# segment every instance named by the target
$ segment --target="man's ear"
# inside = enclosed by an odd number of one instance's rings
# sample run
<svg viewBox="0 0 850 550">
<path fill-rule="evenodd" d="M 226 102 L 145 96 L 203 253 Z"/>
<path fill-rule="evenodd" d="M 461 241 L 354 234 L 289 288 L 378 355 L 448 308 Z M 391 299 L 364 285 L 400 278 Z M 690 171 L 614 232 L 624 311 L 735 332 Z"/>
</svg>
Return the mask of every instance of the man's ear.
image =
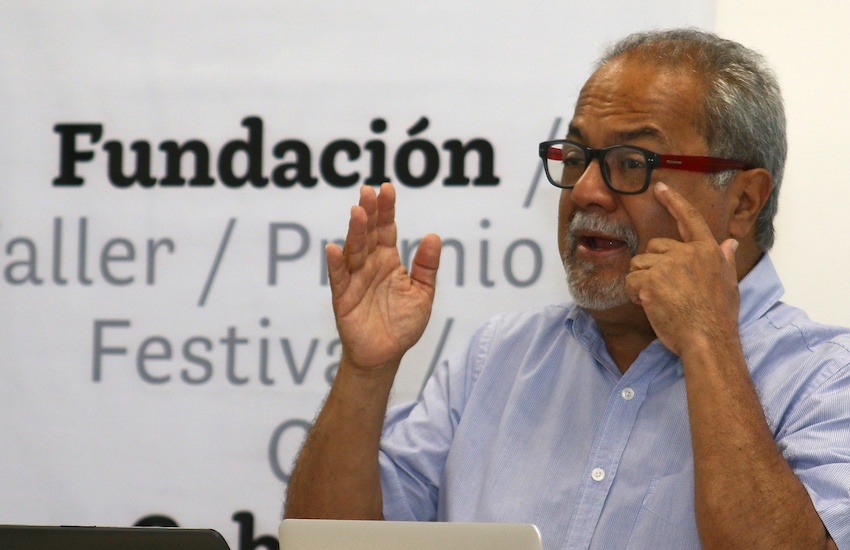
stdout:
<svg viewBox="0 0 850 550">
<path fill-rule="evenodd" d="M 730 236 L 739 240 L 749 234 L 754 228 L 758 215 L 766 203 L 773 189 L 772 177 L 768 171 L 762 168 L 756 168 L 741 171 L 729 185 L 728 193 L 738 201 L 733 202 L 734 208 L 730 216 L 729 227 Z"/>
</svg>

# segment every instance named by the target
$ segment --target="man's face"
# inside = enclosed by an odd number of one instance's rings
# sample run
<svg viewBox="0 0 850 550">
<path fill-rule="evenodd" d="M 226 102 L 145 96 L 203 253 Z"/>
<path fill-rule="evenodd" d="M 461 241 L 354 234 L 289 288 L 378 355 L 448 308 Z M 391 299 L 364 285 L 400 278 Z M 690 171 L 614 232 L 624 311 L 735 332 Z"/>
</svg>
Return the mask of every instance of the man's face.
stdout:
<svg viewBox="0 0 850 550">
<path fill-rule="evenodd" d="M 714 188 L 706 174 L 660 169 L 653 170 L 651 187 L 640 195 L 622 195 L 610 190 L 604 183 L 598 162 L 594 160 L 572 190 L 562 190 L 559 214 L 559 245 L 573 296 L 580 305 L 591 310 L 606 310 L 630 303 L 625 291 L 625 280 L 631 257 L 644 252 L 650 238 L 663 237 L 681 240 L 675 220 L 655 198 L 652 188 L 656 182 L 663 181 L 680 193 L 702 213 L 716 238 L 721 239 L 728 237 L 728 207 L 725 203 L 725 192 Z M 663 154 L 708 155 L 707 142 L 697 128 L 702 91 L 699 82 L 686 71 L 660 70 L 642 61 L 621 57 L 609 62 L 592 76 L 581 91 L 567 138 L 595 149 L 618 145 L 635 145 Z"/>
</svg>

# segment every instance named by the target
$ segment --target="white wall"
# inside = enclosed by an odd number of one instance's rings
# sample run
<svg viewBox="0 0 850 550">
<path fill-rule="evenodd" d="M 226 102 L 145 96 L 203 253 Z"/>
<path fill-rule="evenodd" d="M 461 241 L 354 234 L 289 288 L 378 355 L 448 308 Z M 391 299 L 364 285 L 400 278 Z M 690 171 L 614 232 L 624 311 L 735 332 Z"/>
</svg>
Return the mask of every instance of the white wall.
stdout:
<svg viewBox="0 0 850 550">
<path fill-rule="evenodd" d="M 850 292 L 844 278 L 850 267 L 850 252 L 845 244 L 850 224 L 846 213 L 850 202 L 850 144 L 846 130 L 850 121 L 850 36 L 846 33 L 850 25 L 850 4 L 836 1 L 803 2 L 791 0 L 717 0 L 716 29 L 720 35 L 736 40 L 763 53 L 777 71 L 784 94 L 788 120 L 789 154 L 777 225 L 777 241 L 772 255 L 786 287 L 785 301 L 803 308 L 816 320 L 845 325 L 850 324 Z"/>
</svg>

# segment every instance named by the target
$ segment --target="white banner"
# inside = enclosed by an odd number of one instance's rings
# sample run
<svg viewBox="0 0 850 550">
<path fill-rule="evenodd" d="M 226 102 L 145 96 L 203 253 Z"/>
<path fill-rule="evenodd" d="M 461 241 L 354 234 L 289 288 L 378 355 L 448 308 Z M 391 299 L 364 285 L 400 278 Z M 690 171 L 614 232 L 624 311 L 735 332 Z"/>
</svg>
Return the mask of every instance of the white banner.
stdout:
<svg viewBox="0 0 850 550">
<path fill-rule="evenodd" d="M 558 191 L 541 179 L 536 143 L 564 133 L 578 91 L 603 45 L 636 29 L 686 25 L 711 28 L 714 5 L 709 1 L 439 2 L 76 2 L 10 2 L 0 5 L 0 283 L 3 307 L 0 400 L 0 523 L 122 525 L 144 522 L 219 529 L 233 549 L 273 548 L 285 485 L 295 453 L 329 386 L 339 354 L 324 271 L 323 244 L 343 238 L 358 186 L 390 180 L 397 184 L 400 247 L 409 258 L 422 234 L 436 230 L 446 242 L 435 310 L 427 333 L 404 361 L 393 400 L 413 400 L 438 359 L 463 347 L 469 334 L 492 314 L 568 299 L 554 237 Z"/>
</svg>

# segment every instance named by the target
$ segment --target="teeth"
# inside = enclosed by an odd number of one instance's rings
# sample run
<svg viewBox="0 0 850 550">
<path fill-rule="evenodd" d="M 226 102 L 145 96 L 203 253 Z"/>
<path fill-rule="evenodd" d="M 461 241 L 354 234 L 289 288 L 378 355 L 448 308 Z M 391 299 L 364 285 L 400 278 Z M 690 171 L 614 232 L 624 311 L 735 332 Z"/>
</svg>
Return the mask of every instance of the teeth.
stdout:
<svg viewBox="0 0 850 550">
<path fill-rule="evenodd" d="M 608 248 L 614 248 L 618 242 L 612 239 L 605 239 L 597 237 L 590 237 L 586 239 L 586 240 L 590 248 L 594 250 L 602 250 Z"/>
</svg>

